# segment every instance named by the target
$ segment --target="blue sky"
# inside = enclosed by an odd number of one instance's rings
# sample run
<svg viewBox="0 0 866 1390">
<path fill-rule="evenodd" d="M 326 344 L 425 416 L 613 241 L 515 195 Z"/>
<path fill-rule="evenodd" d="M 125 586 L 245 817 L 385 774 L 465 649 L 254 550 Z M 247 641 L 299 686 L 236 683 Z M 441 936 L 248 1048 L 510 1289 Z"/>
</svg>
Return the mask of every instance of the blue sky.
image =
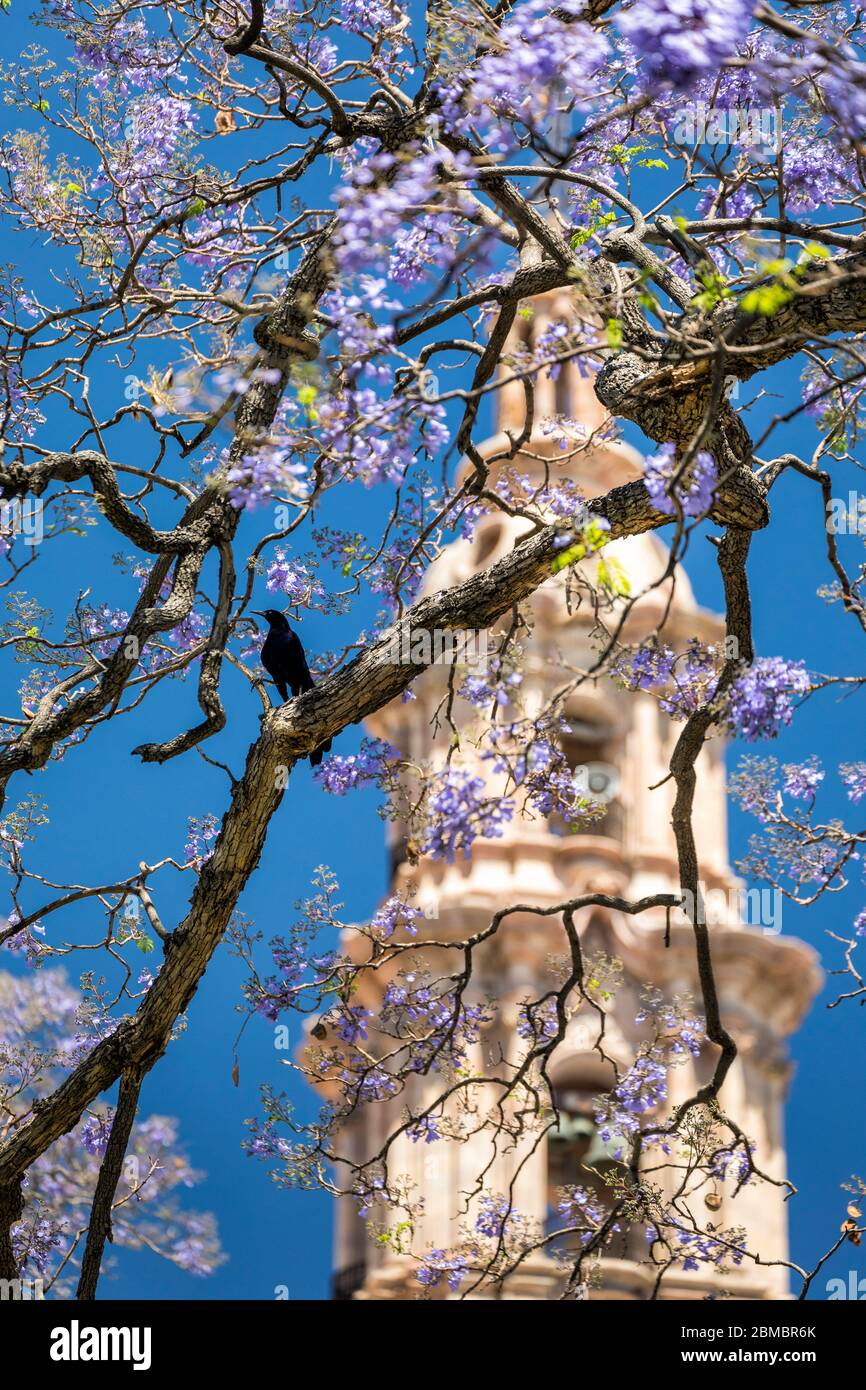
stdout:
<svg viewBox="0 0 866 1390">
<path fill-rule="evenodd" d="M 278 1190 L 264 1167 L 242 1154 L 243 1121 L 257 1112 L 260 1082 L 286 1088 L 309 1114 L 315 1105 L 305 1088 L 280 1063 L 269 1024 L 256 1019 L 246 1030 L 240 1052 L 240 1086 L 230 1078 L 243 966 L 224 948 L 218 952 L 189 1010 L 189 1027 L 144 1084 L 142 1112 L 177 1114 L 191 1160 L 209 1176 L 190 1196 L 192 1204 L 216 1211 L 229 1262 L 207 1281 L 197 1280 L 149 1254 L 119 1252 L 116 1278 L 104 1281 L 102 1295 L 133 1299 L 270 1299 L 280 1285 L 294 1298 L 325 1299 L 330 1261 L 330 1209 L 327 1197 Z M 165 737 L 198 718 L 193 679 L 180 686 L 166 682 L 148 699 L 143 714 L 104 725 L 86 745 L 33 779 L 20 777 L 11 789 L 10 804 L 32 790 L 47 799 L 52 821 L 40 839 L 40 868 L 58 880 L 95 881 L 130 873 L 140 860 L 182 853 L 188 816 L 224 811 L 227 779 L 193 754 L 169 764 L 141 766 L 129 751 L 141 741 Z M 834 1239 L 845 1208 L 838 1184 L 863 1168 L 866 1124 L 859 1106 L 864 1018 L 856 1004 L 828 1012 L 832 980 L 791 1047 L 796 1066 L 788 1112 L 790 1175 L 801 1191 L 791 1206 L 793 1256 L 809 1264 Z M 368 917 L 387 886 L 383 828 L 372 793 L 332 799 L 313 784 L 307 764 L 295 768 L 287 795 L 272 824 L 262 862 L 240 905 L 267 938 L 289 927 L 293 901 L 306 894 L 316 865 L 327 862 L 341 882 L 345 921 Z M 773 526 L 754 537 L 750 566 L 758 654 L 803 658 L 811 669 L 835 674 L 859 670 L 856 625 L 814 595 L 827 574 L 818 489 L 791 475 L 773 492 Z M 829 768 L 822 814 L 853 818 L 832 770 L 840 762 L 864 757 L 862 695 L 842 702 L 833 694 L 817 696 L 799 711 L 790 730 L 767 751 L 788 762 L 818 751 Z M 102 525 L 83 540 L 67 537 L 47 547 L 32 574 L 32 587 L 61 617 L 79 589 L 94 584 L 93 599 L 128 606 L 135 587 L 110 564 L 119 540 Z M 784 932 L 810 941 L 833 968 L 837 959 L 826 929 L 846 930 L 866 899 L 860 877 L 854 887 L 806 912 L 785 906 Z M 238 770 L 257 728 L 260 704 L 232 671 L 226 672 L 227 729 L 206 750 Z M 307 617 L 301 633 L 310 652 L 337 646 L 373 618 L 372 608 L 361 603 L 349 619 Z M 722 605 L 713 549 L 698 535 L 692 541 L 689 570 L 699 601 L 718 611 Z M 356 489 L 346 499 L 353 524 L 375 531 L 389 503 L 387 492 Z M 783 368 L 768 383 L 777 394 L 748 417 L 752 429 L 799 393 L 796 371 Z M 183 915 L 189 884 L 167 878 L 157 888 L 160 911 L 170 925 Z M 25 260 L 41 278 L 48 264 L 35 238 L 17 236 L 4 248 L 4 259 Z M 773 450 L 811 451 L 811 426 L 800 420 L 774 438 Z M 743 852 L 755 822 L 732 809 L 732 858 Z M 123 372 L 95 381 L 94 399 L 105 404 L 123 392 Z M 254 513 L 243 522 L 239 546 L 270 528 L 270 517 Z M 827 1270 L 827 1277 L 856 1266 L 848 1246 Z M 359 729 L 341 733 L 337 749 L 345 754 L 357 747 Z M 863 541 L 844 538 L 842 556 L 854 564 Z M 63 927 L 64 934 L 92 922 L 82 908 Z M 2 30 L 14 42 L 24 23 L 15 16 Z M 856 482 L 846 474 L 835 490 L 842 497 Z M 59 422 L 52 442 L 61 447 L 69 441 Z M 824 1297 L 823 1278 L 814 1295 Z"/>
</svg>

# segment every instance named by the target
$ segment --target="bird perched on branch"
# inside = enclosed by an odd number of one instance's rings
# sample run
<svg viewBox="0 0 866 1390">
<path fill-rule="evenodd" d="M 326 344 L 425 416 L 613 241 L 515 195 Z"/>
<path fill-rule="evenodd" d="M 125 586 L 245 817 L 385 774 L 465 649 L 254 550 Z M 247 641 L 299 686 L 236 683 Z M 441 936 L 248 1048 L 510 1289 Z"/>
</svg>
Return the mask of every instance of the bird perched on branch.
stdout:
<svg viewBox="0 0 866 1390">
<path fill-rule="evenodd" d="M 264 668 L 272 678 L 283 702 L 287 700 L 289 687 L 293 697 L 312 689 L 315 683 L 310 672 L 302 644 L 298 636 L 290 627 L 286 615 L 276 610 L 270 609 L 254 614 L 268 620 L 269 630 L 261 651 L 261 661 Z M 330 739 L 310 753 L 310 762 L 313 767 L 320 765 L 324 753 L 330 751 L 331 743 Z"/>
</svg>

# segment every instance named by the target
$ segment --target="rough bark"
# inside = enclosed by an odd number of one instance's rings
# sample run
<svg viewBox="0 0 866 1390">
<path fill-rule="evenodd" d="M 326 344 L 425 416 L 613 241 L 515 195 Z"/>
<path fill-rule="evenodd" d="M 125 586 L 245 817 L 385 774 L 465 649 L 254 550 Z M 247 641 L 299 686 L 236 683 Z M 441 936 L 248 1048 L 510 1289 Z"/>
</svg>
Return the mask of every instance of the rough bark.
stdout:
<svg viewBox="0 0 866 1390">
<path fill-rule="evenodd" d="M 112 1208 L 137 1110 L 141 1083 L 141 1078 L 137 1069 L 128 1069 L 122 1075 L 117 1107 L 99 1173 L 91 1209 L 91 1215 L 76 1296 L 78 1300 L 94 1300 L 106 1241 L 112 1239 Z"/>
</svg>

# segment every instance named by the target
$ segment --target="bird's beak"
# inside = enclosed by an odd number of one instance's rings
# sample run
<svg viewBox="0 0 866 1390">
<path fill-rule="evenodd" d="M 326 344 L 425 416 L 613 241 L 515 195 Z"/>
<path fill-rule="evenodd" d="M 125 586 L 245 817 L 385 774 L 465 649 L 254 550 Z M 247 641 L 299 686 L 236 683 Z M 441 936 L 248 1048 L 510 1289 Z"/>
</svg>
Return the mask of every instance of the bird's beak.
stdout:
<svg viewBox="0 0 866 1390">
<path fill-rule="evenodd" d="M 253 616 L 265 617 L 265 614 L 263 612 L 256 610 L 249 610 Z"/>
</svg>

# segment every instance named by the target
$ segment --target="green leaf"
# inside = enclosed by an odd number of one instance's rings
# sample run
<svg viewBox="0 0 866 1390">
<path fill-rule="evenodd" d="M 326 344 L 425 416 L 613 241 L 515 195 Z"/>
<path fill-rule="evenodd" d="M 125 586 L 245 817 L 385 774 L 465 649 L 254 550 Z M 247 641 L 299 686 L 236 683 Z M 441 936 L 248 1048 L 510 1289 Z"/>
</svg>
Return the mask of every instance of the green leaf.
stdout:
<svg viewBox="0 0 866 1390">
<path fill-rule="evenodd" d="M 771 317 L 794 297 L 793 291 L 777 282 L 772 284 L 758 287 L 750 291 L 743 297 L 742 307 L 746 312 L 759 314 L 766 317 Z"/>
<path fill-rule="evenodd" d="M 724 277 L 714 268 L 706 267 L 699 272 L 699 277 L 705 289 L 691 300 L 691 306 L 708 313 L 724 299 L 731 297 L 731 292 Z"/>
<path fill-rule="evenodd" d="M 606 334 L 608 345 L 615 353 L 622 349 L 623 334 L 621 321 L 617 318 L 609 318 L 606 324 Z"/>
<path fill-rule="evenodd" d="M 620 597 L 628 596 L 631 591 L 630 582 L 621 563 L 612 557 L 606 559 L 600 559 L 598 567 L 598 579 L 600 586 L 610 593 Z"/>
<path fill-rule="evenodd" d="M 609 540 L 608 531 L 595 520 L 591 520 L 585 527 L 581 535 L 581 539 L 563 550 L 551 563 L 551 573 L 556 574 L 590 554 L 600 550 Z"/>
<path fill-rule="evenodd" d="M 828 259 L 831 255 L 829 248 L 822 244 L 813 242 L 810 242 L 806 244 L 800 259 Z"/>
<path fill-rule="evenodd" d="M 555 575 L 586 556 L 586 547 L 582 544 L 578 543 L 569 547 L 563 551 L 555 558 L 551 564 L 551 573 Z"/>
</svg>

